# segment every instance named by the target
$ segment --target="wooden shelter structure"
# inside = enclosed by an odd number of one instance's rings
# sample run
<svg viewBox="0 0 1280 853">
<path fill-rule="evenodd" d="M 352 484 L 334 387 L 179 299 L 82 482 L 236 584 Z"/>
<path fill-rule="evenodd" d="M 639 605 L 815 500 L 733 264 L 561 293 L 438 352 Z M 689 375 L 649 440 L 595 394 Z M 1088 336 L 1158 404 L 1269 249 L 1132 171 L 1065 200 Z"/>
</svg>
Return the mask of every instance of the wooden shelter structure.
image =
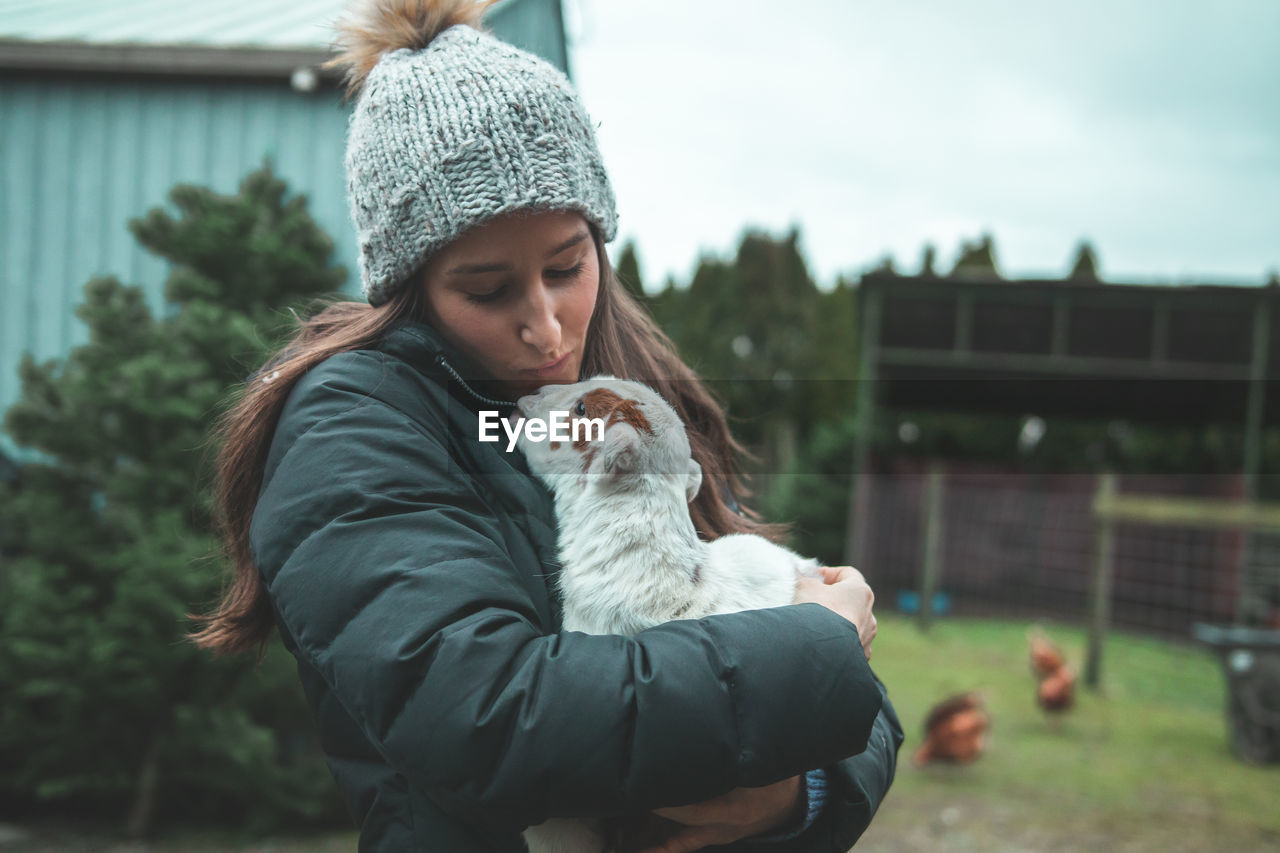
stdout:
<svg viewBox="0 0 1280 853">
<path fill-rule="evenodd" d="M 1280 395 L 1268 393 L 1280 371 L 1280 288 L 1274 284 L 1254 286 L 1115 284 L 1084 277 L 1055 280 L 1006 280 L 990 274 L 900 276 L 886 269 L 864 275 L 859 290 L 860 348 L 855 474 L 870 473 L 872 426 L 890 411 L 940 411 L 1140 422 L 1183 426 L 1232 425 L 1243 429 L 1242 490 L 1246 503 L 1257 498 L 1263 429 L 1280 421 Z M 872 477 L 858 476 L 850 509 L 846 555 L 853 565 L 864 564 Z"/>
</svg>

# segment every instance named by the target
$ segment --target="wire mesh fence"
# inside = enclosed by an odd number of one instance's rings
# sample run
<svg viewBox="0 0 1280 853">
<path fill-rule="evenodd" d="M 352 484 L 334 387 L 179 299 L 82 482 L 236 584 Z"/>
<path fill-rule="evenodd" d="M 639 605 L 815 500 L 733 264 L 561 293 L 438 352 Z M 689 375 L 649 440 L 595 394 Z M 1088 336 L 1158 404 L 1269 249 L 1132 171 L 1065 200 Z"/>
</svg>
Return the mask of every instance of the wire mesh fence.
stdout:
<svg viewBox="0 0 1280 853">
<path fill-rule="evenodd" d="M 927 607 L 934 613 L 1013 616 L 1083 622 L 1091 619 L 1096 599 L 1099 521 L 1094 508 L 1100 482 L 1099 475 L 1007 473 L 956 464 L 936 464 L 935 554 L 930 578 L 928 560 L 930 484 L 929 464 L 916 460 L 880 460 L 859 488 L 866 489 L 855 537 L 855 560 L 868 568 L 883 599 L 911 613 Z M 1123 629 L 1188 638 L 1194 623 L 1274 622 L 1277 616 L 1277 568 L 1280 564 L 1280 535 L 1253 533 L 1237 528 L 1119 522 L 1112 529 L 1107 602 L 1109 624 Z M 1131 475 L 1117 478 L 1119 494 L 1240 501 L 1244 496 L 1240 476 L 1173 476 Z"/>
</svg>

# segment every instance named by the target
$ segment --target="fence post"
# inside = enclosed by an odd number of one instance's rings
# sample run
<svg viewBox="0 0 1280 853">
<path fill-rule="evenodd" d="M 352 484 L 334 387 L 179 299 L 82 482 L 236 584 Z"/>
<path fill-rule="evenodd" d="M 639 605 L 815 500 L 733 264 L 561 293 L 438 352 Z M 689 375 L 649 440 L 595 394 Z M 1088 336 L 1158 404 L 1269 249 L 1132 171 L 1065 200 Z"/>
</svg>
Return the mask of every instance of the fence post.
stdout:
<svg viewBox="0 0 1280 853">
<path fill-rule="evenodd" d="M 919 627 L 927 631 L 932 621 L 932 602 L 939 585 L 941 573 L 941 539 L 943 523 L 942 507 L 943 501 L 943 464 L 937 460 L 930 460 L 926 479 L 924 496 L 925 508 L 925 538 L 920 587 Z"/>
<path fill-rule="evenodd" d="M 876 421 L 876 383 L 879 352 L 880 296 L 875 287 L 865 284 L 860 289 L 858 307 L 861 317 L 857 382 L 854 414 L 855 420 L 854 455 L 849 508 L 846 527 L 845 562 L 856 567 L 864 566 L 871 552 L 867 541 L 871 532 L 869 524 L 873 482 L 870 462 L 871 458 L 872 434 Z"/>
<path fill-rule="evenodd" d="M 1116 474 L 1104 471 L 1099 477 L 1093 506 L 1095 523 L 1095 548 L 1091 579 L 1091 618 L 1084 678 L 1085 684 L 1092 689 L 1098 689 L 1104 643 L 1109 624 L 1112 588 L 1114 523 L 1110 511 L 1110 504 L 1116 493 Z"/>
<path fill-rule="evenodd" d="M 1261 437 L 1267 393 L 1267 361 L 1269 349 L 1270 314 L 1270 295 L 1263 292 L 1254 313 L 1251 365 L 1245 424 L 1245 439 L 1243 451 L 1243 471 L 1245 490 L 1244 500 L 1251 504 L 1258 500 L 1258 481 L 1261 465 Z M 1257 540 L 1256 531 L 1244 526 L 1238 533 L 1241 539 L 1237 556 L 1236 591 L 1234 622 L 1238 625 L 1245 625 L 1257 616 L 1258 602 L 1254 600 L 1255 588 L 1252 582 L 1252 556 Z"/>
</svg>

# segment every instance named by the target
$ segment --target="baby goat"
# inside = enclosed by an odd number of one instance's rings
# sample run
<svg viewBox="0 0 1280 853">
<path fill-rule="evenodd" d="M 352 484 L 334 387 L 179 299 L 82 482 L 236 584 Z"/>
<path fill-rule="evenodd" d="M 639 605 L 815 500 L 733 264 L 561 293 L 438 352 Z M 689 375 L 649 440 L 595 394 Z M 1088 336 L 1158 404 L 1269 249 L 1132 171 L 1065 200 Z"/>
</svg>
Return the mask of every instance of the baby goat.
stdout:
<svg viewBox="0 0 1280 853">
<path fill-rule="evenodd" d="M 728 534 L 709 543 L 700 541 L 686 505 L 698 494 L 702 478 L 700 466 L 693 459 L 684 426 L 673 409 L 652 389 L 640 383 L 603 376 L 575 384 L 547 386 L 517 402 L 522 415 L 551 422 L 552 412 L 568 412 L 569 421 L 598 420 L 604 424 L 602 437 L 579 425 L 577 441 L 533 441 L 523 432 L 518 443 L 531 469 L 553 492 L 558 523 L 564 629 L 590 633 L 633 634 L 668 620 L 792 604 L 798 572 L 816 576 L 817 563 L 756 535 Z"/>
<path fill-rule="evenodd" d="M 693 459 L 685 428 L 675 411 L 651 387 L 603 375 L 577 384 L 547 386 L 517 401 L 521 416 L 551 424 L 567 421 L 578 432 L 567 440 L 534 440 L 522 429 L 518 443 L 532 471 L 552 490 L 556 507 L 564 629 L 597 634 L 633 634 L 668 620 L 792 604 L 799 572 L 816 577 L 817 563 L 756 535 L 731 534 L 707 543 L 699 539 L 687 507 L 701 487 L 702 469 Z M 607 833 L 600 822 L 555 819 L 527 830 L 525 837 L 532 853 L 602 853 Z"/>
</svg>

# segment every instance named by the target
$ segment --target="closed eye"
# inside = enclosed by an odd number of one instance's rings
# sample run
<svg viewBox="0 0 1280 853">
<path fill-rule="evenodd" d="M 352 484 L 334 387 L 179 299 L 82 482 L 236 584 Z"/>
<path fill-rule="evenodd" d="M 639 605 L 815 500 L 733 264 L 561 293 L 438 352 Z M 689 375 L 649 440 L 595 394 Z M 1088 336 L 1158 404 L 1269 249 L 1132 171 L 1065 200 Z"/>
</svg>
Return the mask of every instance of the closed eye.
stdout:
<svg viewBox="0 0 1280 853">
<path fill-rule="evenodd" d="M 470 302 L 480 304 L 492 302 L 497 300 L 503 296 L 507 288 L 505 284 L 491 291 L 482 293 L 473 293 L 469 292 L 465 293 L 465 298 Z"/>
<path fill-rule="evenodd" d="M 582 261 L 569 268 L 565 269 L 550 269 L 546 271 L 547 277 L 558 279 L 567 279 L 575 277 L 582 272 L 585 265 Z"/>
</svg>

